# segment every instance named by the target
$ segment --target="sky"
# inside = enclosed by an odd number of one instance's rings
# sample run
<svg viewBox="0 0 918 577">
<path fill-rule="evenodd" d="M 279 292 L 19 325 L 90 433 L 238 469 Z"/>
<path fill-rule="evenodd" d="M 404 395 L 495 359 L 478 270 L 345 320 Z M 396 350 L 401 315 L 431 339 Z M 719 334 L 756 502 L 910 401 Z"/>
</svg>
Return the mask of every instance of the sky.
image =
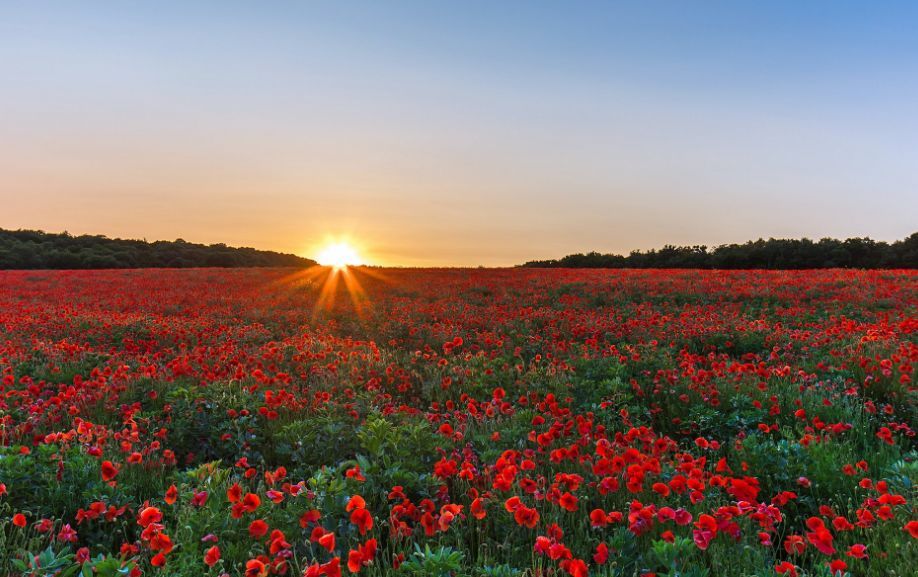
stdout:
<svg viewBox="0 0 918 577">
<path fill-rule="evenodd" d="M 313 256 L 331 241 L 349 240 L 371 265 L 499 266 L 593 250 L 622 253 L 672 244 L 716 245 L 768 237 L 853 237 L 893 241 L 918 230 L 918 2 L 817 1 L 447 2 L 25 1 L 0 2 L 0 227 L 249 246 Z"/>
</svg>

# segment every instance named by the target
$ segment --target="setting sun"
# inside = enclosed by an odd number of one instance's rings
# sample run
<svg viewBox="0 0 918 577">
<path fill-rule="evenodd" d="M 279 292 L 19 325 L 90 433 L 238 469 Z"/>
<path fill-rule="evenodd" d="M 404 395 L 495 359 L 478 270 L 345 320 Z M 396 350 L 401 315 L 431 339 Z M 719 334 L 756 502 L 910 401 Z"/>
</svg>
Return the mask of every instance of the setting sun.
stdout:
<svg viewBox="0 0 918 577">
<path fill-rule="evenodd" d="M 340 242 L 328 245 L 322 249 L 317 257 L 317 261 L 322 265 L 338 268 L 342 268 L 347 266 L 361 264 L 359 255 L 355 249 L 347 243 Z"/>
</svg>

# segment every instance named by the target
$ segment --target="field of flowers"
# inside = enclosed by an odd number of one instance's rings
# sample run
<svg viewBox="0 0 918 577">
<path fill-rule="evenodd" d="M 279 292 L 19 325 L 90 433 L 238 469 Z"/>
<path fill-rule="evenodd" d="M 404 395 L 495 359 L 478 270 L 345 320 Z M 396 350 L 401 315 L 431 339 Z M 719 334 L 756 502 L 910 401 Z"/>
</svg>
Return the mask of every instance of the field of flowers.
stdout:
<svg viewBox="0 0 918 577">
<path fill-rule="evenodd" d="M 317 268 L 305 270 L 0 271 L 0 575 L 365 576 L 799 576 L 913 576 L 918 566 L 918 443 L 918 413 L 914 369 L 918 355 L 918 273 L 905 271 L 744 271 L 406 270 Z"/>
</svg>

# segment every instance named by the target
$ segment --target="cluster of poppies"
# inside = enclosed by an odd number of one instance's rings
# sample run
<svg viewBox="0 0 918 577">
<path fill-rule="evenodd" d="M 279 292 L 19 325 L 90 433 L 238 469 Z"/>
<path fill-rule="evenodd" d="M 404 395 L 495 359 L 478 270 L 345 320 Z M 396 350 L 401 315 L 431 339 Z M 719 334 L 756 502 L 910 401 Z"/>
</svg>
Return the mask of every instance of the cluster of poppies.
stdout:
<svg viewBox="0 0 918 577">
<path fill-rule="evenodd" d="M 916 559 L 918 521 L 912 497 L 918 474 L 915 425 L 918 412 L 913 368 L 918 357 L 918 273 L 907 271 L 390 270 L 317 268 L 305 270 L 230 270 L 0 272 L 0 545 L 0 572 L 34 566 L 37 553 L 48 548 L 83 566 L 109 559 L 131 574 L 272 575 L 339 576 L 343 574 L 568 575 L 875 575 L 906 574 Z"/>
</svg>

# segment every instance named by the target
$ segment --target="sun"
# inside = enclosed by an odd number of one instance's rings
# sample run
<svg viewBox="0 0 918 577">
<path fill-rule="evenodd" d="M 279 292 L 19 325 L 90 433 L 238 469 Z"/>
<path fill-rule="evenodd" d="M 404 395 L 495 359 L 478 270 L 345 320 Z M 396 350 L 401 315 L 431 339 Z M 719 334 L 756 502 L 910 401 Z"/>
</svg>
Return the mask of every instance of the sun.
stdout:
<svg viewBox="0 0 918 577">
<path fill-rule="evenodd" d="M 344 268 L 348 266 L 361 264 L 361 260 L 355 248 L 344 242 L 337 242 L 326 246 L 320 251 L 317 257 L 319 264 L 336 268 Z"/>
</svg>

